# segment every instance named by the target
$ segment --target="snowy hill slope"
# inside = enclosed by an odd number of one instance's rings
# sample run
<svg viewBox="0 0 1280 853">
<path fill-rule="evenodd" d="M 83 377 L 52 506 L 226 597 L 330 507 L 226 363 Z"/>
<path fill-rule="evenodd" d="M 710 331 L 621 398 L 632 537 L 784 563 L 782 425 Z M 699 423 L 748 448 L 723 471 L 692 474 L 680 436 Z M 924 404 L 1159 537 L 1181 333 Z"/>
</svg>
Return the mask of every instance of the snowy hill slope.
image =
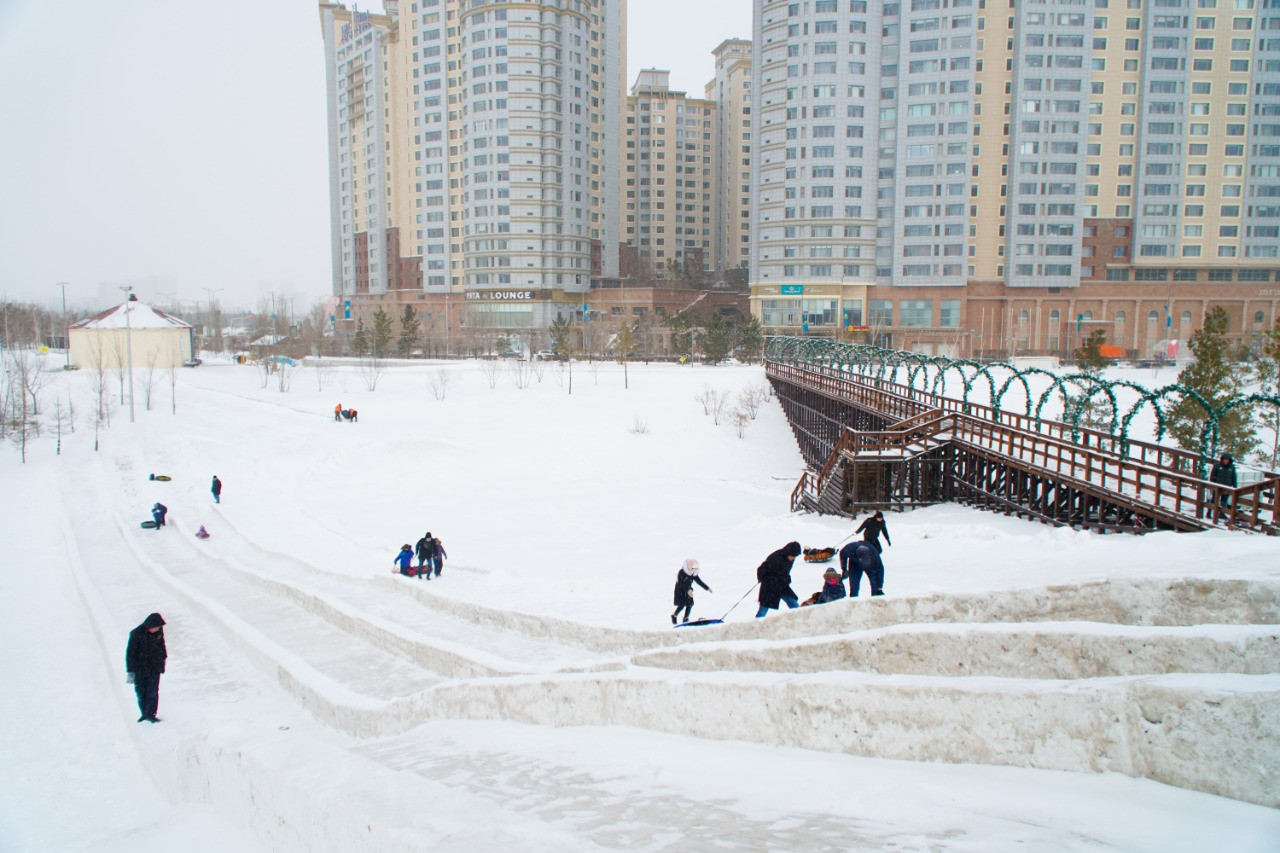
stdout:
<svg viewBox="0 0 1280 853">
<path fill-rule="evenodd" d="M 1156 846 L 1232 834 L 1243 849 L 1280 834 L 1274 811 L 1115 776 L 1118 772 L 1276 806 L 1279 579 L 1274 540 L 1225 534 L 1104 537 L 1058 530 L 945 506 L 893 518 L 886 599 L 848 601 L 754 621 L 751 595 L 720 628 L 672 630 L 665 623 L 676 566 L 696 555 L 715 594 L 698 593 L 700 615 L 722 615 L 747 591 L 762 556 L 794 537 L 808 546 L 834 544 L 853 529 L 844 521 L 784 512 L 800 463 L 779 411 L 766 407 L 742 439 L 704 415 L 692 398 L 707 384 L 736 388 L 762 381 L 758 368 L 634 368 L 629 392 L 612 366 L 576 371 L 572 397 L 549 370 L 541 384 L 489 388 L 471 364 L 396 367 L 371 394 L 348 372 L 322 391 L 304 389 L 306 371 L 289 394 L 256 387 L 249 368 L 217 365 L 183 375 L 176 417 L 163 406 L 130 425 L 118 416 L 95 455 L 78 432 L 62 458 L 5 466 L 7 523 L 21 530 L 49 494 L 59 521 L 32 554 L 56 550 L 55 572 L 73 580 L 109 679 L 108 710 L 131 722 L 132 693 L 118 678 L 124 633 L 153 608 L 167 616 L 171 666 L 161 689 L 162 727 L 124 728 L 154 782 L 183 801 L 210 803 L 274 849 L 467 849 L 664 846 L 693 838 L 814 848 L 902 843 Z M 896 824 L 815 792 L 863 773 L 917 787 L 925 775 L 943 781 Z M 391 555 L 431 528 L 451 554 L 439 581 L 392 577 Z M 738 773 L 705 791 L 692 786 L 698 757 Z M 789 766 L 805 768 L 797 784 L 815 797 L 787 798 L 766 781 Z M 153 533 L 135 526 L 154 499 L 171 507 L 170 527 Z M 446 401 L 433 400 L 424 386 L 440 368 L 460 376 Z M 803 596 L 819 585 L 822 566 L 796 566 L 795 587 Z M 672 815 L 668 795 L 713 815 L 706 824 Z M 0 817 L 37 839 L 40 810 Z M 330 399 L 361 409 L 360 424 L 334 424 Z M 1005 768 L 904 764 L 855 756 L 1016 766 Z M 805 819 L 788 828 L 761 818 L 773 807 Z M 207 482 L 214 472 L 225 482 L 222 505 L 212 505 Z M 1142 829 L 1122 829 L 1121 811 L 1152 818 Z M 38 579 L 7 580 L 16 602 Z M 41 736 L 12 709 L 5 718 L 33 738 Z M 1068 777 L 1020 767 L 1112 773 Z M 1073 815 L 1049 801 L 1062 783 Z M 203 543 L 189 535 L 201 523 L 214 534 Z M 545 779 L 566 787 L 562 797 L 545 793 Z M 897 814 L 884 795 L 876 797 L 881 815 Z M 631 431 L 640 413 L 651 432 Z"/>
</svg>

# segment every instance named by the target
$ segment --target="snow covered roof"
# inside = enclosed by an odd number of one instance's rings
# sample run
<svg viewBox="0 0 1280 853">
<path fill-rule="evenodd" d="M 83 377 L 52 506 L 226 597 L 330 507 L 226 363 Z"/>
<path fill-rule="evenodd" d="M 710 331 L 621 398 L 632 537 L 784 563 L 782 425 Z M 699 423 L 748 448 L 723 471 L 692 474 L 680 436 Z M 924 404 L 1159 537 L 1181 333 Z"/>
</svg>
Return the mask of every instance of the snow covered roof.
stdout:
<svg viewBox="0 0 1280 853">
<path fill-rule="evenodd" d="M 138 301 L 126 302 L 86 319 L 70 325 L 70 329 L 110 329 L 130 327 L 134 329 L 164 329 L 168 328 L 191 329 L 191 325 L 179 319 Z M 129 315 L 126 323 L 126 307 Z"/>
<path fill-rule="evenodd" d="M 288 336 L 280 335 L 275 335 L 267 334 L 247 344 L 247 346 L 254 347 L 273 346 L 287 339 Z"/>
</svg>

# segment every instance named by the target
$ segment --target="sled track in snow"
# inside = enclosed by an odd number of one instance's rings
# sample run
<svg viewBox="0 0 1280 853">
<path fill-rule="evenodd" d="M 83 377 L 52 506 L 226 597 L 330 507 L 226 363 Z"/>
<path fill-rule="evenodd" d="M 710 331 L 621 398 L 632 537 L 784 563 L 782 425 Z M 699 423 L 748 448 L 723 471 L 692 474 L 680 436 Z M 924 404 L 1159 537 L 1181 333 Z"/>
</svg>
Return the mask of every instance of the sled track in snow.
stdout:
<svg viewBox="0 0 1280 853">
<path fill-rule="evenodd" d="M 335 575 L 253 544 L 228 523 L 220 541 L 227 556 L 209 557 L 180 529 L 145 534 L 118 512 L 89 536 L 113 537 L 129 549 L 147 579 L 178 598 L 289 698 L 323 724 L 359 738 L 403 733 L 432 718 L 509 720 L 544 725 L 628 725 L 657 731 L 914 760 L 997 764 L 1077 771 L 1113 771 L 1274 807 L 1280 806 L 1280 685 L 1280 584 L 1252 581 L 1128 580 L 990 593 L 848 600 L 768 618 L 677 632 L 616 631 L 461 602 L 432 593 L 429 583 L 381 576 L 370 581 Z M 118 507 L 140 506 L 137 469 L 118 470 Z M 692 720 L 680 712 L 690 704 L 721 710 Z"/>
</svg>

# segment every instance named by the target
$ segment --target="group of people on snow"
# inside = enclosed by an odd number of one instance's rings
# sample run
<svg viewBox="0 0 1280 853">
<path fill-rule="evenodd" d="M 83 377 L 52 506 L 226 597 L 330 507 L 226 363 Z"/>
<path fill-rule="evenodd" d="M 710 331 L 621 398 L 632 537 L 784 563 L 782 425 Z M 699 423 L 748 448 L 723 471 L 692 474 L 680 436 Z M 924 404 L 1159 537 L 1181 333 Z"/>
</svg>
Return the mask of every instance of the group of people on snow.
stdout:
<svg viewBox="0 0 1280 853">
<path fill-rule="evenodd" d="M 165 526 L 169 507 L 157 500 L 150 510 L 153 522 L 150 526 L 157 531 Z M 216 474 L 212 476 L 211 491 L 215 503 L 220 504 L 220 497 L 222 490 L 222 482 Z M 204 526 L 200 525 L 195 534 L 198 538 L 207 539 L 209 535 Z M 167 476 L 158 477 L 154 474 L 150 476 L 151 480 L 169 481 L 171 478 Z M 144 527 L 149 526 L 144 523 Z"/>
<path fill-rule="evenodd" d="M 771 553 L 757 569 L 756 575 L 759 588 L 757 619 L 784 603 L 790 608 L 826 603 L 847 597 L 858 597 L 862 576 L 866 574 L 871 596 L 884 595 L 884 570 L 879 539 L 882 535 L 887 545 L 892 545 L 882 511 L 876 511 L 855 530 L 864 538 L 844 545 L 839 551 L 840 569 L 830 568 L 823 573 L 823 587 L 802 603 L 792 587 L 791 571 L 795 560 L 803 551 L 799 542 L 794 541 Z M 694 559 L 686 559 L 678 572 L 674 592 L 675 611 L 671 615 L 672 624 L 688 623 L 693 604 L 692 588 L 695 583 L 711 593 L 710 587 L 698 576 L 699 563 Z M 849 589 L 847 594 L 843 582 L 848 579 Z"/>
<path fill-rule="evenodd" d="M 448 556 L 439 538 L 434 536 L 429 530 L 417 542 L 415 547 L 405 543 L 393 559 L 393 563 L 397 564 L 399 573 L 406 576 L 430 579 L 441 575 L 444 559 Z M 415 555 L 417 559 L 417 566 L 412 565 Z"/>
<path fill-rule="evenodd" d="M 358 413 L 356 409 L 352 408 L 348 409 L 343 409 L 341 402 L 335 406 L 334 413 L 334 418 L 335 422 L 339 422 L 345 419 L 346 420 L 353 423 L 358 422 Z"/>
</svg>

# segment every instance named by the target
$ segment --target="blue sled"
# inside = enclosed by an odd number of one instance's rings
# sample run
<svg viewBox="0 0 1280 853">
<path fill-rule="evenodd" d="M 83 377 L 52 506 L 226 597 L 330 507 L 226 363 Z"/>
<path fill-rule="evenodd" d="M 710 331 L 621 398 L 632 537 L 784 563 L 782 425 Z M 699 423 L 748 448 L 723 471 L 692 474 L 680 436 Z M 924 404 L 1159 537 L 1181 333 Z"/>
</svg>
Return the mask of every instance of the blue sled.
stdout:
<svg viewBox="0 0 1280 853">
<path fill-rule="evenodd" d="M 690 622 L 679 623 L 674 627 L 678 628 L 683 627 L 702 626 L 720 624 L 724 624 L 722 619 L 707 618 L 706 618 L 689 621 Z"/>
</svg>

